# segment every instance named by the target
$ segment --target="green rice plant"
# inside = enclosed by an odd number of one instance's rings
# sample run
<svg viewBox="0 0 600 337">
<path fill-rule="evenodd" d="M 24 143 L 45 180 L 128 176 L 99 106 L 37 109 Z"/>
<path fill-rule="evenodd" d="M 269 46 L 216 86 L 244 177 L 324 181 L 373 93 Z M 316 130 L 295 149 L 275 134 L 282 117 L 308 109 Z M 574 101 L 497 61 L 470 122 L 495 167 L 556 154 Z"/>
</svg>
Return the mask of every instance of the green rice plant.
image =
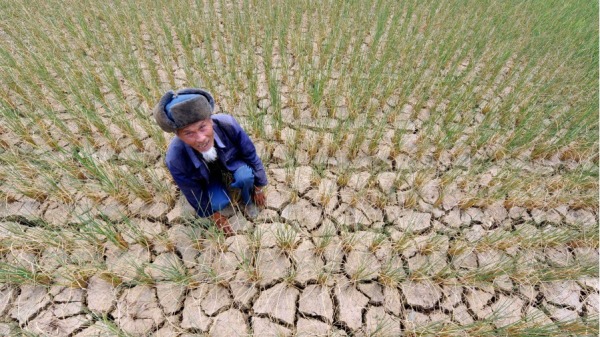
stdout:
<svg viewBox="0 0 600 337">
<path fill-rule="evenodd" d="M 49 196 L 66 204 L 71 204 L 74 202 L 72 192 L 62 184 L 61 179 L 60 172 L 55 169 L 58 156 L 46 154 L 38 156 L 25 156 L 11 149 L 0 154 L 0 163 L 7 164 L 7 169 L 4 173 L 11 182 L 11 187 L 20 193 L 38 201 L 45 201 Z"/>
<path fill-rule="evenodd" d="M 392 241 L 392 248 L 395 253 L 400 253 L 409 247 L 415 237 L 415 236 L 412 232 L 408 231 L 406 232 L 401 233 L 400 237 Z"/>
<path fill-rule="evenodd" d="M 258 110 L 258 108 L 254 102 L 248 101 L 246 105 L 246 109 L 249 114 L 249 134 L 253 137 L 257 139 L 264 139 L 266 135 L 264 129 L 265 131 L 265 113 Z M 254 82 L 250 81 L 251 85 Z"/>
<path fill-rule="evenodd" d="M 314 251 L 317 256 L 321 256 L 329 246 L 332 242 L 333 238 L 337 235 L 332 227 L 328 227 L 322 235 L 313 237 L 313 241 L 315 246 Z"/>
<path fill-rule="evenodd" d="M 148 264 L 150 271 L 154 271 L 154 273 L 151 272 L 148 274 L 159 275 L 161 276 L 152 278 L 157 282 L 165 282 L 189 286 L 189 285 L 193 283 L 193 277 L 190 273 L 182 264 L 177 261 L 169 260 L 166 265 L 162 265 Z"/>
<path fill-rule="evenodd" d="M 496 336 L 500 335 L 511 336 L 556 336 L 556 337 L 568 335 L 587 336 L 594 336 L 598 330 L 597 323 L 597 318 L 587 322 L 579 320 L 575 320 L 564 322 L 556 322 L 541 324 L 535 324 L 523 319 L 508 325 L 497 327 L 492 323 L 501 317 L 496 315 L 494 316 L 465 325 L 461 325 L 454 323 L 445 323 L 433 322 L 429 324 L 421 325 L 405 332 L 408 336 L 455 336 L 460 334 L 464 334 L 470 336 Z"/>
<path fill-rule="evenodd" d="M 241 260 L 239 265 L 239 269 L 245 274 L 246 279 L 250 282 L 255 284 L 259 282 L 264 278 L 261 272 L 255 262 L 256 258 L 256 254 L 254 252 L 251 256 L 244 256 Z"/>
<path fill-rule="evenodd" d="M 120 113 L 114 113 L 112 119 L 113 123 L 119 127 L 123 132 L 132 142 L 135 147 L 140 151 L 144 151 L 144 145 L 140 136 L 132 124 L 130 120 L 130 116 L 126 114 Z"/>
<path fill-rule="evenodd" d="M 365 187 L 360 188 L 357 192 L 353 193 L 351 198 L 349 202 L 349 205 L 353 207 L 357 207 L 360 203 L 365 201 L 367 199 L 369 191 L 366 185 Z"/>
<path fill-rule="evenodd" d="M 388 236 L 383 233 L 378 233 L 372 240 L 369 244 L 368 248 L 369 250 L 370 251 L 374 253 L 375 252 L 385 243 L 388 238 Z"/>
<path fill-rule="evenodd" d="M 124 239 L 121 233 L 117 230 L 116 226 L 108 221 L 97 219 L 89 214 L 84 214 L 77 219 L 82 223 L 78 233 L 83 239 L 93 244 L 98 245 L 106 241 L 109 241 L 122 250 L 126 249 L 130 246 Z"/>
<path fill-rule="evenodd" d="M 335 157 L 336 153 L 341 149 L 343 144 L 348 136 L 348 132 L 347 131 L 349 123 L 347 121 L 343 121 L 336 126 L 332 133 L 328 134 L 327 148 L 326 152 L 328 157 Z"/>
<path fill-rule="evenodd" d="M 90 314 L 94 321 L 98 323 L 94 326 L 96 326 L 103 331 L 112 336 L 125 337 L 132 337 L 132 335 L 122 330 L 112 317 L 107 314 L 100 315 L 96 313 L 92 312 Z"/>
<path fill-rule="evenodd" d="M 155 196 L 153 192 L 149 187 L 147 182 L 141 174 L 132 174 L 127 171 L 120 168 L 116 168 L 112 167 L 112 175 L 116 177 L 121 178 L 119 180 L 124 182 L 127 187 L 132 194 L 138 197 L 146 203 L 150 203 L 156 200 Z M 120 201 L 124 201 L 128 200 L 126 196 L 119 193 Z"/>
<path fill-rule="evenodd" d="M 542 263 L 538 263 L 531 266 L 519 268 L 516 267 L 512 269 L 507 273 L 513 281 L 519 284 L 539 284 L 545 282 L 549 282 L 563 280 L 576 280 L 586 277 L 597 278 L 599 274 L 599 270 L 597 264 L 581 263 L 571 263 L 565 266 L 557 267 L 553 266 L 551 267 Z"/>
<path fill-rule="evenodd" d="M 145 132 L 149 135 L 152 141 L 158 149 L 164 149 L 168 145 L 164 133 L 147 115 L 147 111 L 140 107 L 133 107 L 132 110 L 134 114 L 135 118 L 135 122 L 142 127 Z"/>
<path fill-rule="evenodd" d="M 284 282 L 290 286 L 295 286 L 297 283 L 296 279 L 297 277 L 297 271 L 295 268 L 291 268 L 289 269 L 288 269 L 286 274 L 283 278 L 283 282 Z"/>
<path fill-rule="evenodd" d="M 320 285 L 325 285 L 330 282 L 330 281 L 333 277 L 333 271 L 328 269 L 329 268 L 323 268 L 318 271 L 316 278 L 316 283 Z"/>
<path fill-rule="evenodd" d="M 132 241 L 143 246 L 148 249 L 151 248 L 152 242 L 154 241 L 154 237 L 147 237 L 148 234 L 142 230 L 142 229 L 138 224 L 130 220 L 130 218 L 126 217 L 122 220 L 123 231 Z"/>
<path fill-rule="evenodd" d="M 11 264 L 4 262 L 0 262 L 0 282 L 7 284 L 21 285 L 22 284 L 33 284 L 47 286 L 51 284 L 52 280 L 50 276 L 42 271 L 35 269 L 28 268 L 18 265 Z"/>
<path fill-rule="evenodd" d="M 211 247 L 217 251 L 222 252 L 228 252 L 228 246 L 226 242 L 226 238 L 225 233 L 214 225 L 213 225 L 203 231 L 204 241 L 207 246 Z"/>
<path fill-rule="evenodd" d="M 348 156 L 350 160 L 352 160 L 356 158 L 359 153 L 361 149 L 361 145 L 362 145 L 366 138 L 365 133 L 361 132 L 354 134 L 354 136 L 351 141 L 348 145 Z"/>
<path fill-rule="evenodd" d="M 192 243 L 192 246 L 194 249 L 201 250 L 206 246 L 207 240 L 205 231 L 209 228 L 210 224 L 205 221 L 197 221 L 200 219 L 193 219 L 193 220 L 185 223 L 188 229 L 185 232 L 186 235 Z"/>
<path fill-rule="evenodd" d="M 31 228 L 8 222 L 4 224 L 0 225 L 0 229 L 11 234 L 11 237 L 5 241 L 8 250 L 21 250 L 36 252 L 41 252 L 50 247 L 68 251 L 72 250 L 76 244 L 76 236 L 70 231 L 64 231 L 59 227 L 54 227 L 43 222 L 37 223 L 35 227 Z"/>
<path fill-rule="evenodd" d="M 32 177 L 31 177 L 22 170 L 22 167 L 13 166 L 8 168 L 8 170 L 4 173 L 8 179 L 9 178 L 12 183 L 11 189 L 15 192 L 19 194 L 30 198 L 37 201 L 42 202 L 46 200 L 49 196 L 47 187 L 40 183 Z"/>
<path fill-rule="evenodd" d="M 286 226 L 281 226 L 276 229 L 275 233 L 273 233 L 276 241 L 277 246 L 282 250 L 289 253 L 296 248 L 299 243 L 297 230 L 291 226 L 285 225 Z"/>
<path fill-rule="evenodd" d="M 405 279 L 416 282 L 425 281 L 431 281 L 440 282 L 449 278 L 455 275 L 450 268 L 448 264 L 446 264 L 445 257 L 438 257 L 438 259 L 431 257 L 426 257 L 425 259 L 415 263 L 415 266 L 410 266 Z M 440 263 L 443 266 L 440 268 Z"/>
<path fill-rule="evenodd" d="M 93 158 L 90 153 L 82 149 L 81 150 L 75 149 L 72 153 L 73 158 L 85 171 L 88 179 L 93 179 L 97 181 L 101 189 L 122 203 L 128 202 L 128 192 L 121 183 L 119 177 L 114 175 L 116 169 L 106 164 L 100 163 Z"/>
<path fill-rule="evenodd" d="M 381 268 L 377 277 L 378 282 L 385 286 L 392 287 L 396 287 L 400 284 L 406 279 L 406 274 L 403 268 L 397 266 L 389 260 L 383 263 Z"/>
<path fill-rule="evenodd" d="M 451 260 L 455 257 L 460 256 L 465 253 L 472 252 L 476 249 L 475 248 L 468 244 L 467 241 L 460 238 L 458 238 L 450 242 L 448 250 L 448 255 Z"/>
<path fill-rule="evenodd" d="M 446 236 L 442 235 L 434 235 L 429 237 L 423 242 L 418 245 L 417 250 L 420 254 L 427 256 L 431 255 L 435 252 L 440 251 L 440 247 L 448 244 L 448 240 Z"/>
<path fill-rule="evenodd" d="M 342 188 L 347 186 L 350 180 L 351 174 L 352 176 L 353 171 L 350 167 L 344 166 L 337 171 L 337 175 L 336 184 Z"/>
<path fill-rule="evenodd" d="M 374 191 L 376 192 L 369 193 L 367 196 L 370 198 L 370 202 L 372 206 L 377 208 L 379 209 L 383 209 L 391 203 L 395 203 L 396 200 L 395 197 L 389 194 L 385 194 L 378 191 Z"/>
<path fill-rule="evenodd" d="M 369 262 L 367 261 L 361 261 L 359 265 L 353 272 L 349 274 L 349 279 L 351 284 L 355 285 L 359 283 L 367 281 L 372 279 L 374 275 L 374 271 L 373 271 L 371 266 L 369 266 Z"/>
<path fill-rule="evenodd" d="M 121 279 L 124 285 L 129 287 L 137 285 L 148 285 L 153 286 L 157 284 L 157 282 L 152 275 L 149 270 L 147 263 L 141 263 L 132 259 L 127 261 L 127 268 L 132 268 L 129 270 L 135 271 L 135 274 L 131 276 L 126 275 L 122 275 L 116 274 L 117 279 Z"/>
<path fill-rule="evenodd" d="M 60 275 L 56 276 L 55 274 L 55 279 L 59 277 L 62 281 L 61 285 L 63 285 L 71 288 L 82 289 L 87 289 L 89 280 L 97 271 L 97 269 L 93 267 L 78 266 L 74 266 L 70 268 L 60 268 Z"/>
<path fill-rule="evenodd" d="M 246 241 L 247 239 L 249 249 L 253 254 L 257 254 L 260 248 L 262 239 L 264 234 L 264 231 L 258 227 L 255 227 L 245 233 Z"/>
<path fill-rule="evenodd" d="M 319 186 L 320 183 L 322 179 L 326 177 L 327 171 L 327 165 L 325 164 L 316 164 L 318 165 L 313 165 L 312 169 L 313 169 L 311 178 L 311 186 Z"/>
<path fill-rule="evenodd" d="M 374 133 L 370 139 L 367 146 L 367 153 L 371 156 L 375 155 L 376 154 L 380 144 L 384 135 L 385 128 L 384 125 L 386 124 L 379 124 L 375 129 Z"/>
<path fill-rule="evenodd" d="M 352 232 L 350 232 L 346 231 L 341 233 L 342 237 L 341 240 L 341 244 L 342 250 L 346 253 L 347 253 L 353 250 L 358 243 L 359 239 L 360 239 L 358 235 Z"/>
</svg>

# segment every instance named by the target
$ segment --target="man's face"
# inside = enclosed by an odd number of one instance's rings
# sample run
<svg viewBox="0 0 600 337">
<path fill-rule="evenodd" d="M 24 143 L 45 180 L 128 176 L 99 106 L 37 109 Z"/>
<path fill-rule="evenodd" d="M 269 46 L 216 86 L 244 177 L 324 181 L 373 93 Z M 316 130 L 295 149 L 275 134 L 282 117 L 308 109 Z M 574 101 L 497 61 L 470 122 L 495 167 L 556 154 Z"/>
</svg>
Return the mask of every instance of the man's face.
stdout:
<svg viewBox="0 0 600 337">
<path fill-rule="evenodd" d="M 191 124 L 181 129 L 177 130 L 176 135 L 185 143 L 193 148 L 199 152 L 205 152 L 209 150 L 214 144 L 214 139 L 213 124 L 211 119 L 206 119 Z"/>
</svg>

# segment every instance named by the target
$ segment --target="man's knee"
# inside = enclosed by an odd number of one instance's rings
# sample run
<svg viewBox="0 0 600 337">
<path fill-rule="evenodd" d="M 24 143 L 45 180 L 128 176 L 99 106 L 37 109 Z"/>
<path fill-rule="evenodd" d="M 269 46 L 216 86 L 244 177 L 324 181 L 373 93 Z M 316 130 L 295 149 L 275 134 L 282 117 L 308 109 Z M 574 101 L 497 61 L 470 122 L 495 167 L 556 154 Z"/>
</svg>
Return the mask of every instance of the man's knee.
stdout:
<svg viewBox="0 0 600 337">
<path fill-rule="evenodd" d="M 215 200 L 212 200 L 211 202 L 211 206 L 213 211 L 220 211 L 222 210 L 230 204 L 230 200 L 227 198 L 219 198 Z"/>
<path fill-rule="evenodd" d="M 253 186 L 254 182 L 254 175 L 251 168 L 246 165 L 242 166 L 236 170 L 234 174 L 235 182 L 247 187 Z"/>
<path fill-rule="evenodd" d="M 223 187 L 217 184 L 209 186 L 209 200 L 211 204 L 212 211 L 219 211 L 223 209 L 228 205 L 229 205 L 230 201 L 229 197 Z"/>
</svg>

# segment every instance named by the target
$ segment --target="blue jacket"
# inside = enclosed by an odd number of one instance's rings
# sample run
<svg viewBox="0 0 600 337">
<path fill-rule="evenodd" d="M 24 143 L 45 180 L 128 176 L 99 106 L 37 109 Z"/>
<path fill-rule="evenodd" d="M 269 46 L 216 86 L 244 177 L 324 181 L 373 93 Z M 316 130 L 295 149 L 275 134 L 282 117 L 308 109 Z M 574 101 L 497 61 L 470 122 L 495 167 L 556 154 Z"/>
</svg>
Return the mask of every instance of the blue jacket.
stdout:
<svg viewBox="0 0 600 337">
<path fill-rule="evenodd" d="M 190 204 L 196 211 L 199 216 L 206 217 L 214 213 L 211 207 L 207 191 L 209 172 L 206 166 L 197 156 L 193 149 L 176 136 L 169 145 L 166 156 L 166 164 L 175 182 Z M 215 145 L 219 161 L 232 173 L 245 163 L 252 169 L 255 179 L 255 186 L 264 186 L 268 183 L 265 171 L 261 160 L 258 156 L 253 143 L 238 123 L 232 116 L 224 114 L 212 115 Z"/>
</svg>

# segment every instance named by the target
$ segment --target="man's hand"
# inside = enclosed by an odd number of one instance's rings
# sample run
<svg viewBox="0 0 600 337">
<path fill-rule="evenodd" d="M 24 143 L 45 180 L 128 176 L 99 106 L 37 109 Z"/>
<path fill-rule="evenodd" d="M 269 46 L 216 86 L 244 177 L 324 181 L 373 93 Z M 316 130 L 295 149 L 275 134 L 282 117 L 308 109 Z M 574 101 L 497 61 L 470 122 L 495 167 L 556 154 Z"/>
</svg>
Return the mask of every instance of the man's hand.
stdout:
<svg viewBox="0 0 600 337">
<path fill-rule="evenodd" d="M 263 187 L 257 187 L 255 186 L 254 194 L 253 195 L 253 199 L 255 203 L 258 207 L 264 208 L 266 203 L 266 196 L 263 190 Z"/>
<path fill-rule="evenodd" d="M 217 227 L 218 228 L 223 231 L 226 236 L 231 236 L 235 233 L 234 232 L 225 216 L 218 212 L 215 212 L 211 217 Z"/>
</svg>

